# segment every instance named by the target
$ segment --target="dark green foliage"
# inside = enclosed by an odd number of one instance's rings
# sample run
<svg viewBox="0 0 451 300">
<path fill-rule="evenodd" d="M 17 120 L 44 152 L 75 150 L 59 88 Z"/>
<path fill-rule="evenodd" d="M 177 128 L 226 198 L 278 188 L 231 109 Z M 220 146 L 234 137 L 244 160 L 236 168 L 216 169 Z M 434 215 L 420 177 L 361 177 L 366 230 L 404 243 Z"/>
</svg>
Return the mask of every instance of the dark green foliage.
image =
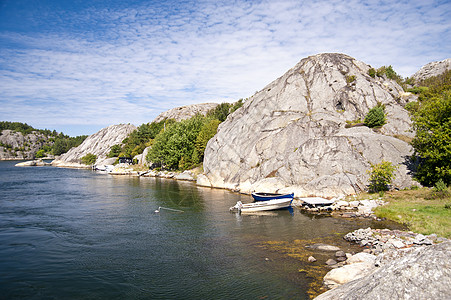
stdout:
<svg viewBox="0 0 451 300">
<path fill-rule="evenodd" d="M 197 163 L 192 161 L 193 154 L 197 137 L 202 128 L 208 119 L 200 115 L 191 118 L 174 124 L 156 136 L 153 144 L 147 156 L 147 160 L 157 164 L 161 164 L 162 167 L 173 170 L 180 169 L 185 169 L 190 167 Z"/>
<path fill-rule="evenodd" d="M 208 117 L 220 120 L 221 122 L 225 121 L 227 117 L 229 114 L 230 108 L 233 106 L 229 103 L 221 103 L 215 108 L 211 110 L 207 113 L 207 117 Z"/>
<path fill-rule="evenodd" d="M 91 165 L 95 163 L 97 158 L 97 156 L 91 153 L 88 153 L 88 154 L 84 156 L 81 158 L 81 162 L 86 165 Z"/>
<path fill-rule="evenodd" d="M 388 186 L 394 178 L 394 173 L 397 168 L 390 162 L 386 161 L 382 161 L 381 163 L 375 165 L 371 164 L 371 169 L 366 172 L 370 174 L 369 185 L 369 192 L 379 192 L 388 190 Z"/>
<path fill-rule="evenodd" d="M 376 70 L 374 68 L 370 68 L 368 71 L 368 75 L 372 77 L 373 78 L 375 78 L 376 74 Z"/>
<path fill-rule="evenodd" d="M 87 135 L 80 136 L 74 137 L 70 137 L 61 133 L 55 137 L 51 152 L 55 155 L 57 156 L 67 152 L 67 150 L 68 152 L 71 148 L 79 146 L 87 137 Z"/>
<path fill-rule="evenodd" d="M 119 153 L 120 154 L 122 150 L 120 145 L 113 145 L 110 150 L 109 154 L 108 155 L 109 158 L 115 157 L 119 157 Z"/>
<path fill-rule="evenodd" d="M 380 105 L 370 109 L 370 110 L 366 116 L 365 115 L 364 125 L 371 128 L 375 127 L 379 127 L 384 125 L 386 120 L 385 116 L 384 107 Z"/>
<path fill-rule="evenodd" d="M 451 184 L 451 90 L 436 95 L 431 98 L 423 99 L 417 111 L 413 113 L 413 126 L 416 131 L 416 135 L 412 142 L 416 154 L 420 156 L 422 160 L 415 176 L 422 184 L 429 186 L 440 180 L 447 184 Z"/>
<path fill-rule="evenodd" d="M 127 138 L 122 141 L 122 145 L 118 145 L 121 149 L 118 154 L 117 148 L 114 149 L 113 153 L 108 154 L 111 155 L 116 154 L 112 157 L 120 156 L 133 157 L 142 153 L 149 144 L 160 132 L 164 127 L 168 128 L 170 125 L 175 123 L 175 120 L 171 119 L 167 120 L 163 120 L 159 122 L 155 122 L 143 124 L 130 134 Z"/>
<path fill-rule="evenodd" d="M 402 77 L 396 73 L 391 65 L 389 66 L 383 66 L 377 69 L 376 74 L 379 77 L 383 77 L 384 75 L 389 79 L 395 80 L 396 82 L 402 86 L 405 86 L 405 84 Z"/>
<path fill-rule="evenodd" d="M 25 123 L 1 121 L 0 124 L 0 131 L 5 130 L 11 130 L 15 131 L 20 132 L 25 135 L 30 133 L 33 131 L 38 131 L 31 126 Z"/>
<path fill-rule="evenodd" d="M 238 101 L 234 103 L 230 109 L 230 113 L 232 113 L 238 109 L 239 108 L 243 106 L 245 100 L 241 99 L 238 100 Z"/>
<path fill-rule="evenodd" d="M 221 122 L 217 119 L 213 119 L 208 122 L 205 122 L 203 127 L 201 129 L 196 139 L 194 152 L 193 153 L 192 162 L 195 164 L 202 162 L 204 157 L 204 152 L 207 144 L 210 139 L 216 134 L 217 130 L 218 127 Z"/>
</svg>

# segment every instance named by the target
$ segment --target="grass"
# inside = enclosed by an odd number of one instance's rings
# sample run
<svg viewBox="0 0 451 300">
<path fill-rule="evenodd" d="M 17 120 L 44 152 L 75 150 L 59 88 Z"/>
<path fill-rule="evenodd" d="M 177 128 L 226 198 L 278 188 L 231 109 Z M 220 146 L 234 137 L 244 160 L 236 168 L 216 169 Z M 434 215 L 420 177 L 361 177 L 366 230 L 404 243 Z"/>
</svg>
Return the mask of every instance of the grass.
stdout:
<svg viewBox="0 0 451 300">
<path fill-rule="evenodd" d="M 426 188 L 416 190 L 394 191 L 386 192 L 383 198 L 388 204 L 377 208 L 375 211 L 376 216 L 389 219 L 406 225 L 410 230 L 427 235 L 434 233 L 441 237 L 451 238 L 451 198 L 450 194 L 444 197 L 434 197 L 433 190 Z"/>
</svg>

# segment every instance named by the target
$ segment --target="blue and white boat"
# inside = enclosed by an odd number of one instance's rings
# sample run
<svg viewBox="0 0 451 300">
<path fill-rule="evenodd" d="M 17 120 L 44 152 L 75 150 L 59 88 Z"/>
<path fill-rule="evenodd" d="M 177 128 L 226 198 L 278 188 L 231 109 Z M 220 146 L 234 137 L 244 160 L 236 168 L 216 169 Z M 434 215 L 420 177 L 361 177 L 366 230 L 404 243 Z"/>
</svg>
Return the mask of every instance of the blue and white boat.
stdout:
<svg viewBox="0 0 451 300">
<path fill-rule="evenodd" d="M 293 199 L 294 197 L 294 193 L 288 194 L 270 193 L 264 193 L 254 192 L 253 191 L 252 196 L 254 199 L 254 201 L 265 201 L 279 199 Z"/>
<path fill-rule="evenodd" d="M 239 200 L 236 205 L 230 208 L 231 211 L 237 211 L 241 213 L 252 212 L 256 212 L 274 210 L 288 208 L 290 207 L 294 197 L 294 194 L 285 194 L 263 193 L 251 193 L 255 201 L 251 203 L 246 203 L 244 204 Z"/>
</svg>

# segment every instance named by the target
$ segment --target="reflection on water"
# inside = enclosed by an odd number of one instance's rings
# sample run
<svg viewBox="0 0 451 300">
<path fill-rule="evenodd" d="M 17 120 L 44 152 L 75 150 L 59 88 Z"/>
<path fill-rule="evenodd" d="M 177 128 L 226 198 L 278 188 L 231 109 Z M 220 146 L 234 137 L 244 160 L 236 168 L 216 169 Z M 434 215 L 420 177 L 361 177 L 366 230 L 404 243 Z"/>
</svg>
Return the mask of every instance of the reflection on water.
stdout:
<svg viewBox="0 0 451 300">
<path fill-rule="evenodd" d="M 199 187 L 187 182 L 154 178 L 141 178 L 100 174 L 84 170 L 59 169 L 50 167 L 16 168 L 13 162 L 0 162 L 0 285 L 1 297 L 26 299 L 57 298 L 73 299 L 86 298 L 116 299 L 131 298 L 170 299 L 207 299 L 306 298 L 307 279 L 299 270 L 299 261 L 280 257 L 260 247 L 262 243 L 270 241 L 292 242 L 293 240 L 331 237 L 343 244 L 340 235 L 363 226 L 376 226 L 368 221 L 342 220 L 326 217 L 311 217 L 294 210 L 285 210 L 245 215 L 230 213 L 228 208 L 238 201 L 251 202 L 251 197 L 222 190 Z M 181 213 L 163 209 L 155 213 L 159 206 L 184 211 Z"/>
</svg>

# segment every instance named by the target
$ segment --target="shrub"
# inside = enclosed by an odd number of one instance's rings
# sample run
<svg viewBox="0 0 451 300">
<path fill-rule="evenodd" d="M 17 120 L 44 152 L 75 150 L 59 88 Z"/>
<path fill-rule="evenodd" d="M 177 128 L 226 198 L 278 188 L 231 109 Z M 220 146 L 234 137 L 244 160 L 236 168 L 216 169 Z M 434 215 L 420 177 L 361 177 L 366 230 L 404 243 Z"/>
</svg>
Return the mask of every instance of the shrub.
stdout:
<svg viewBox="0 0 451 300">
<path fill-rule="evenodd" d="M 41 150 L 38 150 L 35 156 L 35 158 L 41 158 L 45 157 L 45 150 L 43 149 L 39 149 Z"/>
<path fill-rule="evenodd" d="M 368 71 L 368 75 L 372 77 L 373 78 L 375 78 L 376 74 L 376 70 L 374 68 L 370 68 Z"/>
<path fill-rule="evenodd" d="M 118 157 L 121 151 L 121 146 L 117 144 L 118 145 L 113 145 L 110 150 L 109 154 L 107 156 L 110 158 L 114 157 Z"/>
<path fill-rule="evenodd" d="M 356 80 L 356 76 L 354 75 L 348 75 L 347 74 L 346 79 L 347 84 L 349 84 L 355 81 Z"/>
<path fill-rule="evenodd" d="M 91 165 L 95 163 L 97 158 L 97 156 L 91 153 L 88 153 L 88 154 L 84 156 L 81 158 L 81 162 L 86 165 Z"/>
<path fill-rule="evenodd" d="M 369 110 L 371 111 L 365 116 L 364 125 L 371 128 L 375 127 L 379 127 L 384 125 L 386 120 L 383 106 L 379 105 Z"/>
<path fill-rule="evenodd" d="M 391 183 L 395 176 L 394 173 L 398 166 L 394 166 L 391 162 L 386 161 L 382 161 L 381 163 L 375 165 L 371 164 L 371 169 L 366 172 L 370 174 L 369 183 L 369 192 L 375 192 L 386 191 L 389 189 L 388 186 Z"/>
</svg>

